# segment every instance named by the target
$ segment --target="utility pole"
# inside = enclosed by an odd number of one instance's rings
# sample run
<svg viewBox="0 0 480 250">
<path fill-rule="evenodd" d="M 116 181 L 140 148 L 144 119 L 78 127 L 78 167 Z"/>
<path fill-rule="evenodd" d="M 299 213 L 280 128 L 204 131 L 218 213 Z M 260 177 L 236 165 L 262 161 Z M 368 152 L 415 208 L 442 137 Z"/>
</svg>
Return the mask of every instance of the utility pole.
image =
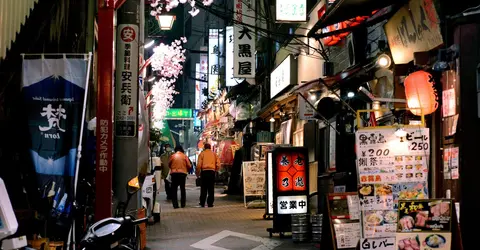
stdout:
<svg viewBox="0 0 480 250">
<path fill-rule="evenodd" d="M 113 137 L 113 107 L 112 100 L 113 80 L 114 64 L 113 66 L 114 50 L 112 44 L 114 40 L 114 23 L 115 7 L 114 0 L 98 0 L 98 54 L 97 109 L 97 122 L 96 133 L 97 137 L 96 168 L 96 178 L 95 191 L 96 195 L 95 210 L 95 221 L 110 217 L 112 214 L 112 198 L 111 191 L 112 187 Z"/>
<path fill-rule="evenodd" d="M 117 202 L 124 201 L 127 199 L 126 186 L 129 180 L 138 175 L 138 113 L 139 109 L 138 105 L 139 85 L 139 50 L 142 31 L 140 29 L 140 1 L 136 0 L 126 0 L 124 4 L 117 10 L 117 34 L 116 51 L 115 98 L 114 114 L 115 124 L 114 150 L 115 170 L 113 175 L 114 183 L 114 196 Z M 136 209 L 138 204 L 131 201 L 127 209 Z"/>
</svg>

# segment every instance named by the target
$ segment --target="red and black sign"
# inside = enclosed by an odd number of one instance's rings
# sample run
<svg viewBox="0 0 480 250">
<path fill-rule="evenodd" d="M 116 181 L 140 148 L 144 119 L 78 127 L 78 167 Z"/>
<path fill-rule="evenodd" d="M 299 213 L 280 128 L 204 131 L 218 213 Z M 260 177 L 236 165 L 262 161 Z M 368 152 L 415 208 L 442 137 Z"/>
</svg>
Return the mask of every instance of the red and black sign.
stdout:
<svg viewBox="0 0 480 250">
<path fill-rule="evenodd" d="M 276 158 L 277 174 L 277 192 L 300 191 L 307 191 L 306 178 L 306 168 L 305 155 L 307 155 L 303 153 L 291 152 L 279 153 Z"/>
<path fill-rule="evenodd" d="M 272 150 L 271 162 L 267 162 L 271 166 L 267 172 L 269 183 L 266 184 L 271 187 L 273 201 L 269 201 L 273 206 L 273 230 L 277 232 L 291 232 L 291 214 L 299 214 L 298 203 L 300 200 L 303 208 L 308 206 L 309 185 L 308 180 L 308 152 L 306 148 L 302 147 L 279 147 Z M 285 208 L 280 214 L 278 210 Z M 308 213 L 308 209 L 305 211 Z"/>
</svg>

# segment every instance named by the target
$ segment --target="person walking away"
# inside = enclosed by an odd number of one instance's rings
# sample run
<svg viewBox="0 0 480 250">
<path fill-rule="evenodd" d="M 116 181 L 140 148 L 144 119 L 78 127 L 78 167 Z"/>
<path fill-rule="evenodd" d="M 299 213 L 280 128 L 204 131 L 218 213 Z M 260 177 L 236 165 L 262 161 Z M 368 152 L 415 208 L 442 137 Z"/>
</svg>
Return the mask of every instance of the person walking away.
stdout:
<svg viewBox="0 0 480 250">
<path fill-rule="evenodd" d="M 181 193 L 181 206 L 183 209 L 186 205 L 186 193 L 185 186 L 187 174 L 190 170 L 191 166 L 190 162 L 187 156 L 183 153 L 183 149 L 180 145 L 175 148 L 175 153 L 170 157 L 169 164 L 172 183 L 171 190 L 171 197 L 173 206 L 175 209 L 179 208 L 178 201 L 177 193 L 178 187 L 180 187 Z"/>
<path fill-rule="evenodd" d="M 207 143 L 204 147 L 204 151 L 200 154 L 198 158 L 198 162 L 196 172 L 198 178 L 198 175 L 201 179 L 201 185 L 200 204 L 199 202 L 200 207 L 205 207 L 205 201 L 207 201 L 208 207 L 213 207 L 214 200 L 214 196 L 215 176 L 216 172 L 220 167 L 220 161 L 216 154 L 211 150 L 211 145 Z M 208 193 L 208 199 L 206 198 Z"/>
<path fill-rule="evenodd" d="M 164 180 L 166 197 L 167 200 L 171 200 L 171 183 L 167 178 L 168 175 L 170 171 L 169 164 L 169 160 L 173 153 L 172 149 L 170 144 L 166 144 L 164 145 L 165 151 L 160 157 L 161 163 L 161 179 L 163 179 Z"/>
</svg>

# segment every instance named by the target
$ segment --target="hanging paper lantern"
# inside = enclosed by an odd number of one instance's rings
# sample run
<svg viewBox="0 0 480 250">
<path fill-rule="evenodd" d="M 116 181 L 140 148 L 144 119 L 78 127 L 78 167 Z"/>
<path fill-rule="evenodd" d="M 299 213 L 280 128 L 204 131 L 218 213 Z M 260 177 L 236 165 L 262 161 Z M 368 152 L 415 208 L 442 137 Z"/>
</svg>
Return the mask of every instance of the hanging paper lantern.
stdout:
<svg viewBox="0 0 480 250">
<path fill-rule="evenodd" d="M 433 113 L 438 107 L 438 96 L 434 86 L 435 83 L 432 75 L 424 71 L 417 71 L 407 76 L 404 82 L 407 104 L 410 110 L 413 114 L 418 116 L 422 115 L 427 115 Z"/>
</svg>

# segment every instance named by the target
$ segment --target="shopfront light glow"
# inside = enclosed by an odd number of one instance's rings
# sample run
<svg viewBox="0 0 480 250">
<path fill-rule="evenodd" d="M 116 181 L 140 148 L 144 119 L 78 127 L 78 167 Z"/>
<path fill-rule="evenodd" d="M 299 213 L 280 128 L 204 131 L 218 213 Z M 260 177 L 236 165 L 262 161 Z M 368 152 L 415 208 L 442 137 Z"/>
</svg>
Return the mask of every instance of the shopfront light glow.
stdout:
<svg viewBox="0 0 480 250">
<path fill-rule="evenodd" d="M 176 16 L 172 15 L 159 15 L 156 17 L 161 30 L 171 30 L 173 26 L 173 24 L 176 18 Z"/>
<path fill-rule="evenodd" d="M 389 68 L 391 65 L 392 60 L 391 59 L 388 55 L 384 54 L 383 54 L 379 56 L 377 60 L 377 65 L 380 67 L 385 68 Z"/>
<path fill-rule="evenodd" d="M 149 82 L 153 82 L 156 78 L 155 76 L 151 76 L 147 81 Z"/>
<path fill-rule="evenodd" d="M 155 43 L 155 41 L 153 40 L 149 42 L 144 45 L 145 50 L 146 49 L 152 47 Z"/>
<path fill-rule="evenodd" d="M 398 127 L 400 128 L 397 128 L 394 134 L 398 137 L 404 137 L 408 134 L 407 133 L 404 128 Z"/>
<path fill-rule="evenodd" d="M 347 93 L 347 97 L 349 98 L 353 98 L 355 95 L 355 93 L 351 91 Z"/>
<path fill-rule="evenodd" d="M 422 115 L 427 115 L 433 113 L 438 107 L 438 97 L 434 85 L 435 83 L 432 75 L 422 70 L 410 74 L 404 81 L 406 100 L 407 98 L 407 104 L 410 110 L 413 114 L 418 116 Z"/>
</svg>

